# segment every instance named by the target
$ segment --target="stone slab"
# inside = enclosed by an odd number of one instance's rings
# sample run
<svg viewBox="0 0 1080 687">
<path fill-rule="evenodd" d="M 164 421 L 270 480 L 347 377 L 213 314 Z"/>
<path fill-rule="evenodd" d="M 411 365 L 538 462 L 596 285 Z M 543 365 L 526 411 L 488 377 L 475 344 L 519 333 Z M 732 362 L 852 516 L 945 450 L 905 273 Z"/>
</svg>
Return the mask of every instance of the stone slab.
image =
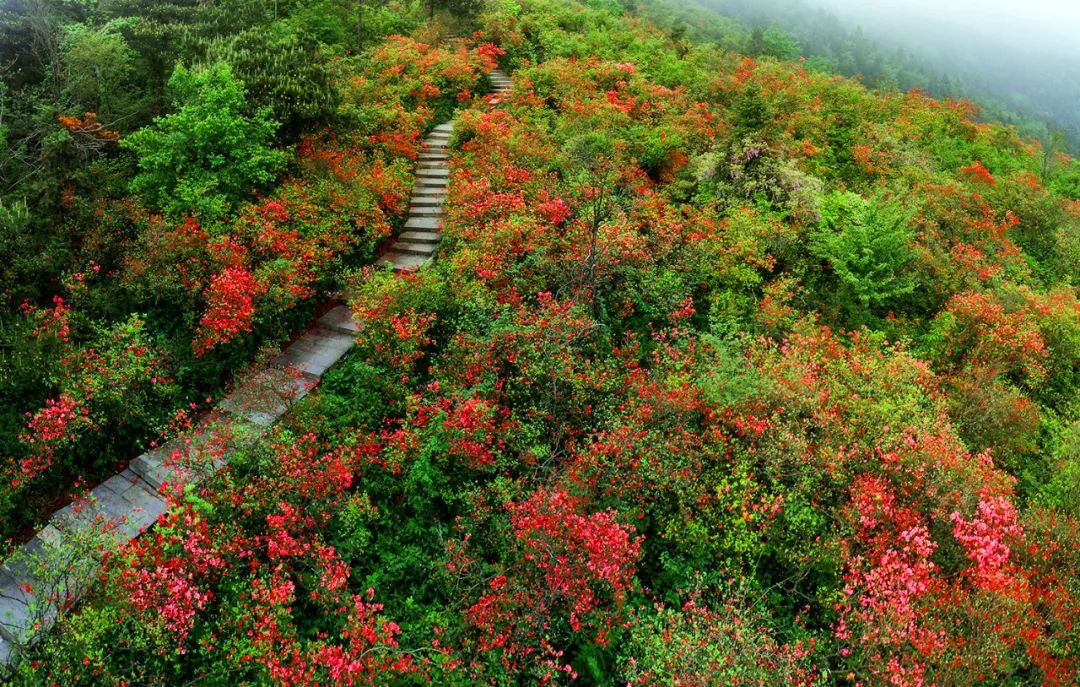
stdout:
<svg viewBox="0 0 1080 687">
<path fill-rule="evenodd" d="M 354 319 L 352 310 L 347 305 L 339 305 L 326 313 L 317 320 L 318 324 L 342 333 L 349 334 L 355 334 L 360 331 L 361 325 Z"/>
<path fill-rule="evenodd" d="M 440 195 L 424 196 L 414 196 L 411 200 L 410 205 L 410 209 L 415 208 L 441 208 L 444 204 L 445 198 L 445 194 L 438 194 Z"/>
<path fill-rule="evenodd" d="M 103 549 L 125 544 L 140 533 L 145 527 L 140 528 L 141 518 L 135 512 L 135 507 L 107 484 L 103 483 L 92 489 L 88 497 L 80 499 L 55 513 L 50 523 L 59 530 L 78 539 L 85 537 L 99 537 Z"/>
<path fill-rule="evenodd" d="M 437 205 L 430 205 L 424 206 L 414 205 L 410 206 L 410 216 L 437 216 L 441 217 L 444 214 L 442 204 Z"/>
<path fill-rule="evenodd" d="M 399 240 L 420 243 L 425 243 L 436 244 L 440 242 L 442 237 L 440 233 L 431 231 L 408 230 L 403 232 L 399 236 Z"/>
<path fill-rule="evenodd" d="M 418 177 L 415 182 L 414 191 L 418 189 L 437 190 L 445 191 L 448 184 L 448 177 L 443 177 L 439 178 L 433 177 Z"/>
<path fill-rule="evenodd" d="M 264 427 L 269 427 L 288 411 L 292 404 L 307 394 L 312 384 L 302 376 L 294 375 L 285 370 L 271 368 L 257 371 L 241 381 L 219 404 L 220 408 L 233 416 Z M 334 329 L 340 333 L 347 333 Z"/>
<path fill-rule="evenodd" d="M 390 266 L 396 271 L 415 270 L 428 261 L 428 258 L 422 256 L 391 252 L 389 252 L 380 260 L 380 264 Z"/>
<path fill-rule="evenodd" d="M 428 258 L 435 252 L 436 248 L 435 244 L 404 241 L 399 240 L 391 247 L 391 251 L 398 253 L 418 255 Z"/>
<path fill-rule="evenodd" d="M 68 538 L 53 527 L 48 525 L 33 538 L 17 550 L 0 568 L 0 635 L 15 645 L 28 640 L 35 631 L 34 624 L 40 624 L 38 630 L 47 629 L 56 618 L 59 606 L 79 597 L 95 579 L 100 567 L 94 555 L 73 546 Z"/>
<path fill-rule="evenodd" d="M 450 172 L 449 167 L 437 168 L 422 168 L 417 171 L 416 176 L 418 180 L 423 180 L 429 178 L 445 178 L 449 176 Z"/>
<path fill-rule="evenodd" d="M 404 229 L 437 230 L 442 229 L 444 225 L 444 219 L 437 217 L 411 217 L 405 222 Z"/>
<path fill-rule="evenodd" d="M 10 572 L 0 568 L 0 636 L 10 642 L 21 642 L 27 639 L 33 623 L 35 612 L 31 610 L 32 606 L 36 607 L 37 603 L 32 593 L 27 590 Z"/>
<path fill-rule="evenodd" d="M 129 464 L 130 469 L 146 482 L 152 490 L 159 490 L 165 481 L 173 485 L 187 484 L 200 479 L 200 473 L 186 459 L 194 456 L 198 449 L 223 435 L 218 430 L 219 426 L 230 429 L 234 424 L 232 418 L 223 410 L 213 410 L 200 420 L 196 427 L 183 435 L 174 438 L 132 460 Z M 219 468 L 222 461 L 216 458 L 213 463 Z M 202 466 L 202 470 L 207 470 L 210 466 Z"/>
<path fill-rule="evenodd" d="M 353 336 L 317 325 L 309 330 L 271 361 L 272 365 L 279 368 L 290 367 L 319 378 L 355 344 Z"/>
<path fill-rule="evenodd" d="M 106 480 L 101 486 L 107 487 L 113 492 L 117 493 L 129 506 L 129 511 L 124 515 L 137 536 L 156 523 L 159 517 L 167 511 L 165 500 L 156 493 L 151 491 L 148 485 L 132 471 L 125 471 Z"/>
<path fill-rule="evenodd" d="M 140 455 L 130 462 L 130 469 L 146 482 L 155 490 L 160 489 L 164 483 L 175 484 L 179 483 L 184 484 L 191 482 L 197 476 L 192 469 L 174 463 L 172 456 L 175 451 L 182 449 L 180 441 L 175 439 L 158 448 Z"/>
<path fill-rule="evenodd" d="M 53 598 L 66 597 L 91 583 L 99 570 L 98 561 L 91 556 L 83 556 L 88 552 L 81 551 L 92 543 L 72 539 L 52 525 L 46 525 L 34 537 L 24 544 L 4 562 L 2 569 L 7 571 L 21 585 L 29 585 L 36 598 Z M 44 574 L 55 576 L 46 583 L 40 579 Z"/>
</svg>

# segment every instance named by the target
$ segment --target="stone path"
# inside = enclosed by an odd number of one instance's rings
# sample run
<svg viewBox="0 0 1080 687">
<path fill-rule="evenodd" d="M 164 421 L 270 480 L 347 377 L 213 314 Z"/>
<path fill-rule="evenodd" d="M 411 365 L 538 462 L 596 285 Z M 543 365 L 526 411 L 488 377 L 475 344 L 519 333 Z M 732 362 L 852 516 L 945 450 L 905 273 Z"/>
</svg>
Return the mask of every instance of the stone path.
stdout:
<svg viewBox="0 0 1080 687">
<path fill-rule="evenodd" d="M 453 132 L 453 122 L 438 125 L 425 140 L 418 158 L 418 167 L 410 204 L 410 214 L 403 231 L 381 259 L 380 264 L 392 266 L 395 271 L 409 271 L 417 269 L 435 255 L 442 237 L 443 219 L 443 208 L 449 176 L 449 142 Z M 512 89 L 512 80 L 499 69 L 491 73 L 493 91 L 489 98 L 489 103 L 494 106 L 502 102 Z"/>
<path fill-rule="evenodd" d="M 61 608 L 76 602 L 94 581 L 106 550 L 130 541 L 152 526 L 167 509 L 159 490 L 163 484 L 178 485 L 196 483 L 227 462 L 228 451 L 211 464 L 194 467 L 177 459 L 212 441 L 240 442 L 260 437 L 296 402 L 316 386 L 321 376 L 350 349 L 360 328 L 348 306 L 338 306 L 322 316 L 301 336 L 272 360 L 269 367 L 246 378 L 186 437 L 178 437 L 133 459 L 125 470 L 92 489 L 87 498 L 57 511 L 47 525 L 0 566 L 0 668 L 9 663 L 17 646 L 51 626 Z M 434 256 L 441 238 L 443 207 L 449 175 L 449 146 L 453 122 L 438 125 L 425 140 L 419 158 L 408 219 L 402 232 L 381 261 L 398 271 L 415 270 Z M 513 87 L 511 79 L 498 69 L 490 74 L 494 90 L 487 100 L 493 107 L 503 102 Z"/>
</svg>

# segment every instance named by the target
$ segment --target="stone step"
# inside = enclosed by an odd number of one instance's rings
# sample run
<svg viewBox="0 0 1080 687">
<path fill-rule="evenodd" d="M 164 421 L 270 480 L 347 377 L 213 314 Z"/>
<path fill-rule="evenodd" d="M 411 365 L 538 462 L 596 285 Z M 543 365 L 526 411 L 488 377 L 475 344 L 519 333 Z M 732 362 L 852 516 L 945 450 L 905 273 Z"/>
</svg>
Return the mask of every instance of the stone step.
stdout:
<svg viewBox="0 0 1080 687">
<path fill-rule="evenodd" d="M 290 367 L 298 370 L 302 373 L 316 377 L 320 377 L 354 345 L 354 336 L 317 325 L 310 329 L 272 360 L 270 365 L 280 368 Z"/>
<path fill-rule="evenodd" d="M 441 241 L 441 234 L 433 231 L 419 231 L 410 230 L 402 232 L 399 236 L 400 240 L 416 243 L 423 243 L 436 244 Z"/>
<path fill-rule="evenodd" d="M 449 183 L 449 177 L 444 177 L 426 176 L 417 178 L 413 186 L 413 192 L 419 191 L 429 191 L 429 197 L 437 193 L 441 193 L 446 197 L 446 188 Z"/>
<path fill-rule="evenodd" d="M 418 157 L 418 162 L 433 161 L 448 161 L 451 155 L 447 152 L 421 152 Z"/>
<path fill-rule="evenodd" d="M 91 490 L 87 498 L 81 499 L 57 512 L 50 522 L 58 530 L 79 539 L 91 530 L 102 537 L 103 543 L 118 546 L 124 545 L 152 525 L 165 510 L 165 501 L 140 483 L 144 480 L 135 477 L 133 471 L 127 475 L 118 474 Z"/>
<path fill-rule="evenodd" d="M 329 311 L 319 318 L 318 323 L 323 326 L 347 334 L 355 334 L 359 332 L 360 326 L 353 317 L 353 311 L 347 305 L 339 305 Z"/>
<path fill-rule="evenodd" d="M 407 254 L 423 256 L 429 259 L 436 249 L 436 246 L 429 243 L 421 243 L 399 240 L 392 246 L 390 250 L 395 253 Z"/>
<path fill-rule="evenodd" d="M 451 122 L 447 122 L 434 126 L 432 132 L 452 132 L 455 125 Z"/>
<path fill-rule="evenodd" d="M 445 204 L 446 193 L 444 191 L 434 194 L 420 194 L 414 193 L 410 200 L 410 205 L 425 207 L 441 207 Z"/>
<path fill-rule="evenodd" d="M 418 162 L 417 171 L 438 170 L 449 170 L 449 164 L 447 160 L 422 160 Z"/>
<path fill-rule="evenodd" d="M 79 598 L 98 577 L 100 569 L 99 555 L 93 539 L 71 539 L 51 525 L 46 525 L 29 541 L 17 549 L 0 567 L 0 639 L 10 642 L 9 646 L 23 643 L 38 632 L 46 630 L 55 620 L 58 607 Z M 0 668 L 4 665 L 5 656 L 0 645 Z"/>
<path fill-rule="evenodd" d="M 445 194 L 438 194 L 436 195 L 413 195 L 410 201 L 410 209 L 414 207 L 423 208 L 441 208 L 445 200 Z"/>
<path fill-rule="evenodd" d="M 177 484 L 187 484 L 196 478 L 194 471 L 188 467 L 178 464 L 177 459 L 185 454 L 186 447 L 183 439 L 178 438 L 170 441 L 137 457 L 129 463 L 129 469 L 156 490 L 161 488 L 164 483 Z"/>
<path fill-rule="evenodd" d="M 429 258 L 422 256 L 409 254 L 390 252 L 385 255 L 380 259 L 379 264 L 391 266 L 395 271 L 411 271 L 416 269 L 428 261 Z"/>
<path fill-rule="evenodd" d="M 269 427 L 288 411 L 295 402 L 306 395 L 313 385 L 309 380 L 285 370 L 274 368 L 268 368 L 259 371 L 240 381 L 219 404 L 219 408 L 233 416 L 263 427 Z M 349 330 L 344 326 L 339 329 L 333 325 L 327 328 L 355 337 L 355 330 Z M 318 322 L 322 324 L 326 314 Z M 347 312 L 346 317 L 351 317 Z"/>
<path fill-rule="evenodd" d="M 11 643 L 20 643 L 30 638 L 36 620 L 35 613 L 30 609 L 37 604 L 33 591 L 33 583 L 21 580 L 0 568 L 0 636 Z M 26 591 L 25 584 L 31 584 L 31 592 Z"/>
<path fill-rule="evenodd" d="M 419 180 L 432 179 L 445 179 L 449 177 L 450 171 L 447 167 L 442 169 L 421 169 L 416 174 L 416 178 Z"/>
<path fill-rule="evenodd" d="M 411 217 L 405 222 L 404 229 L 437 230 L 442 229 L 444 225 L 444 219 L 437 217 Z"/>
<path fill-rule="evenodd" d="M 118 495 L 131 506 L 130 511 L 124 514 L 130 530 L 137 536 L 156 523 L 159 517 L 166 512 L 166 501 L 152 490 L 149 485 L 130 469 L 127 469 L 105 481 L 100 487 L 107 488 Z M 97 493 L 96 488 L 93 493 Z"/>
<path fill-rule="evenodd" d="M 443 216 L 443 210 L 441 205 L 425 206 L 414 206 L 410 206 L 410 216 Z"/>
<path fill-rule="evenodd" d="M 200 471 L 221 467 L 224 462 L 220 456 L 213 455 L 205 457 L 199 455 L 200 449 L 221 438 L 230 427 L 237 427 L 231 416 L 223 409 L 214 409 L 200 420 L 192 430 L 140 455 L 129 463 L 130 470 L 149 485 L 152 490 L 158 490 L 165 481 L 175 485 L 185 485 L 201 478 Z"/>
</svg>

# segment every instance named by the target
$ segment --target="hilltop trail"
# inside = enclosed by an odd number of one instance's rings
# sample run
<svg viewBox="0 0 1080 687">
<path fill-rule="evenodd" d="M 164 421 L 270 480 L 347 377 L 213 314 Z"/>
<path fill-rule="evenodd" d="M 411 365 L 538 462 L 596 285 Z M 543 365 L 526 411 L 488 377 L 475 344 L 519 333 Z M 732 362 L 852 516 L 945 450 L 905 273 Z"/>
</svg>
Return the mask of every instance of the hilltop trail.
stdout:
<svg viewBox="0 0 1080 687">
<path fill-rule="evenodd" d="M 444 224 L 443 209 L 450 172 L 449 161 L 449 142 L 454 126 L 453 121 L 437 125 L 425 140 L 418 161 L 418 168 L 410 202 L 410 214 L 403 231 L 381 260 L 381 264 L 391 265 L 395 270 L 407 270 L 416 269 L 433 257 L 441 240 L 441 230 Z M 512 88 L 512 82 L 506 74 L 496 69 L 491 75 L 494 90 L 488 101 L 493 106 L 502 102 Z"/>
<path fill-rule="evenodd" d="M 133 459 L 127 468 L 91 490 L 89 496 L 56 512 L 45 527 L 0 566 L 0 668 L 17 659 L 19 647 L 53 626 L 60 610 L 77 602 L 92 584 L 107 551 L 133 540 L 154 525 L 167 508 L 161 487 L 180 487 L 196 483 L 228 463 L 228 449 L 211 463 L 196 467 L 184 460 L 201 446 L 252 441 L 268 432 L 295 402 L 307 395 L 318 383 L 322 376 L 352 348 L 359 327 L 347 305 L 333 307 L 261 370 L 242 381 L 186 436 L 177 437 Z M 397 271 L 414 271 L 435 257 L 443 226 L 443 207 L 450 175 L 449 146 L 454 122 L 438 124 L 423 142 L 410 203 L 410 212 L 403 231 L 379 262 Z M 500 70 L 491 72 L 493 89 L 486 101 L 491 108 L 501 104 L 512 89 L 512 79 Z"/>
</svg>

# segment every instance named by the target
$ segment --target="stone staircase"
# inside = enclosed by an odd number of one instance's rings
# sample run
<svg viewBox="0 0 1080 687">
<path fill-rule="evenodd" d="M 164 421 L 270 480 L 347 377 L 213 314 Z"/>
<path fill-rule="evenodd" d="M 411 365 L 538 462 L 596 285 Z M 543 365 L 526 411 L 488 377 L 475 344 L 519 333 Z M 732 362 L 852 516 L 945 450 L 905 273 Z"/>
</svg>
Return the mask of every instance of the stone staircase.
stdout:
<svg viewBox="0 0 1080 687">
<path fill-rule="evenodd" d="M 48 629 L 61 608 L 76 602 L 93 582 L 106 553 L 130 541 L 152 526 L 166 510 L 166 502 L 159 489 L 166 483 L 179 487 L 197 483 L 227 463 L 228 448 L 260 437 L 297 401 L 313 389 L 323 374 L 353 346 L 359 327 L 347 306 L 337 306 L 322 316 L 298 339 L 272 360 L 269 366 L 244 379 L 186 436 L 178 437 L 133 459 L 127 468 L 92 489 L 87 496 L 57 511 L 46 526 L 0 566 L 0 677 L 16 646 L 32 640 L 33 634 Z M 216 441 L 221 442 L 220 457 L 196 465 L 184 460 L 197 449 Z"/>
<path fill-rule="evenodd" d="M 75 603 L 94 581 L 106 552 L 131 540 L 152 526 L 167 509 L 160 487 L 195 484 L 227 463 L 228 449 L 214 453 L 221 455 L 208 464 L 193 465 L 181 458 L 214 441 L 230 446 L 258 438 L 319 382 L 320 377 L 352 347 L 360 327 L 347 306 L 338 306 L 326 313 L 266 367 L 243 380 L 186 437 L 177 437 L 133 459 L 127 468 L 91 490 L 88 497 L 59 510 L 42 530 L 0 565 L 0 679 L 15 653 L 15 647 L 32 640 L 33 634 L 47 630 L 56 619 L 59 609 Z M 449 145 L 453 122 L 438 125 L 424 141 L 410 205 L 410 214 L 403 231 L 381 261 L 398 271 L 415 270 L 433 257 L 441 239 L 443 207 L 449 175 Z M 490 75 L 494 86 L 488 102 L 493 106 L 502 102 L 513 86 L 509 76 L 497 70 Z"/>
<path fill-rule="evenodd" d="M 434 257 L 442 237 L 443 219 L 443 208 L 449 176 L 449 143 L 453 130 L 453 121 L 438 125 L 424 141 L 418 159 L 417 172 L 410 203 L 410 212 L 403 231 L 380 260 L 380 264 L 390 266 L 396 271 L 408 271 L 415 270 Z M 494 90 L 487 101 L 493 106 L 500 104 L 512 89 L 512 80 L 499 69 L 490 74 Z"/>
</svg>

